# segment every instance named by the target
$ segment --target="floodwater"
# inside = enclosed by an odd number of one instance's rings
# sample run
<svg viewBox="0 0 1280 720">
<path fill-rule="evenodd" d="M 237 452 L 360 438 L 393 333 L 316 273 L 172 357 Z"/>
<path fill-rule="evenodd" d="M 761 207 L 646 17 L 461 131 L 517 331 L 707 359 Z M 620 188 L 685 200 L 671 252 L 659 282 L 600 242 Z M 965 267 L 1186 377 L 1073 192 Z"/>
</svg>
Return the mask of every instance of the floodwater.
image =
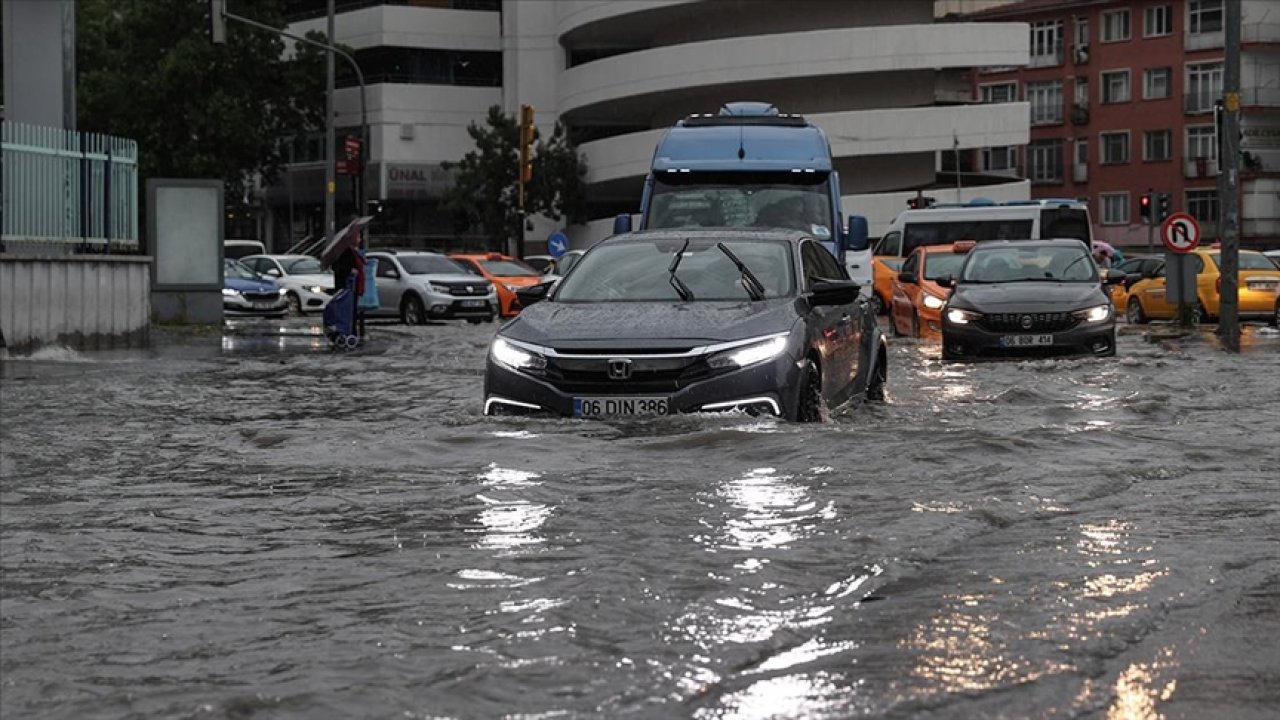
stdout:
<svg viewBox="0 0 1280 720">
<path fill-rule="evenodd" d="M 320 352 L 298 335 L 160 336 L 149 351 L 84 355 L 58 349 L 4 363 L 0 399 L 0 714 L 7 718 L 1038 718 L 1275 718 L 1280 697 L 1280 335 L 1252 326 L 1241 355 L 1222 353 L 1207 335 L 1159 343 L 1126 332 L 1117 359 L 1041 360 L 943 366 L 931 342 L 893 341 L 889 402 L 816 427 L 736 415 L 676 417 L 644 422 L 490 419 L 479 416 L 482 363 L 493 325 L 378 326 L 370 349 L 345 356 Z"/>
</svg>

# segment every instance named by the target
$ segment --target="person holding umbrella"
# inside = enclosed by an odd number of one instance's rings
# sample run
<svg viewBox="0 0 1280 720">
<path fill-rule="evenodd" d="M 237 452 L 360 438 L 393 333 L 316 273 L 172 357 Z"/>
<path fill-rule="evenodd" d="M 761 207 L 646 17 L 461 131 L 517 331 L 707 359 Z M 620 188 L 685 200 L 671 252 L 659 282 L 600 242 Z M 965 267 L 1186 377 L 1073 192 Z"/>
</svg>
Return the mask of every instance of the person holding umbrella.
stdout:
<svg viewBox="0 0 1280 720">
<path fill-rule="evenodd" d="M 345 289 L 354 295 L 351 305 L 351 329 L 359 327 L 357 320 L 357 303 L 353 300 L 364 292 L 365 275 L 364 271 L 365 261 L 362 249 L 362 230 L 372 220 L 372 216 L 353 216 L 345 228 L 334 236 L 321 252 L 320 259 L 322 267 L 331 267 L 334 275 L 334 287 L 340 291 Z M 356 273 L 353 288 L 349 284 L 352 272 Z"/>
</svg>

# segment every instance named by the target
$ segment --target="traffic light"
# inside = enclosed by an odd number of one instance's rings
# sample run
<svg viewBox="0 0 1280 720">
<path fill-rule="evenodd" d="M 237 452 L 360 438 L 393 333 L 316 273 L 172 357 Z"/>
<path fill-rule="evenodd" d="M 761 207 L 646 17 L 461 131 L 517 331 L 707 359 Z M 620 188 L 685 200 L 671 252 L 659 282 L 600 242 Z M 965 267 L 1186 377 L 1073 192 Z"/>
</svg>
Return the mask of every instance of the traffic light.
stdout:
<svg viewBox="0 0 1280 720">
<path fill-rule="evenodd" d="M 519 181 L 522 185 L 532 180 L 532 152 L 536 131 L 534 123 L 534 106 L 527 104 L 522 104 L 520 109 L 519 140 Z"/>
<path fill-rule="evenodd" d="M 1171 205 L 1171 194 L 1166 192 L 1162 192 L 1158 194 L 1156 216 L 1157 220 L 1162 221 L 1166 219 L 1172 212 Z"/>
<path fill-rule="evenodd" d="M 916 196 L 918 197 L 908 198 L 906 202 L 909 209 L 920 209 L 932 207 L 936 200 L 933 196 Z"/>
<path fill-rule="evenodd" d="M 1144 223 L 1150 224 L 1152 220 L 1152 192 L 1150 189 L 1140 197 L 1139 201 L 1140 205 L 1140 215 Z"/>
</svg>

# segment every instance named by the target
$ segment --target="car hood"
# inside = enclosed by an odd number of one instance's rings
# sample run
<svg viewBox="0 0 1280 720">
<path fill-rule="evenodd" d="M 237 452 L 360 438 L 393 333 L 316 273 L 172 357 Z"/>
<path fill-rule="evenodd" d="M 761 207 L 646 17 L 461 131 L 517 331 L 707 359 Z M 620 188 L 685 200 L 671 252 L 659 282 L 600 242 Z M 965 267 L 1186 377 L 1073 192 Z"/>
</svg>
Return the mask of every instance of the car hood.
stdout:
<svg viewBox="0 0 1280 720">
<path fill-rule="evenodd" d="M 242 293 L 246 292 L 257 293 L 263 293 L 278 292 L 279 287 L 274 281 L 264 280 L 253 280 L 237 278 L 224 278 L 224 287 L 232 289 Z"/>
<path fill-rule="evenodd" d="M 957 286 L 950 299 L 951 306 L 986 312 L 1007 312 L 1011 311 L 1044 312 L 1072 310 L 1107 302 L 1108 298 L 1096 283 L 1031 282 L 988 284 L 962 284 Z"/>
<path fill-rule="evenodd" d="M 329 288 L 333 288 L 333 276 L 330 274 L 293 274 L 286 277 L 287 279 L 301 285 L 316 285 L 322 287 Z"/>
<path fill-rule="evenodd" d="M 776 299 L 756 302 L 693 302 L 689 303 L 645 302 L 573 303 L 542 302 L 524 309 L 519 317 L 503 327 L 500 334 L 513 339 L 541 345 L 576 349 L 697 345 L 730 341 L 791 330 L 798 318 L 796 299 Z"/>
<path fill-rule="evenodd" d="M 411 281 L 424 283 L 433 282 L 452 284 L 457 284 L 462 283 L 475 285 L 492 284 L 487 278 L 477 276 L 463 273 L 457 274 L 414 274 L 408 276 Z"/>
<path fill-rule="evenodd" d="M 546 276 L 538 275 L 540 276 L 495 276 L 494 280 L 505 285 L 510 285 L 518 287 L 529 287 L 543 283 L 548 281 Z"/>
</svg>

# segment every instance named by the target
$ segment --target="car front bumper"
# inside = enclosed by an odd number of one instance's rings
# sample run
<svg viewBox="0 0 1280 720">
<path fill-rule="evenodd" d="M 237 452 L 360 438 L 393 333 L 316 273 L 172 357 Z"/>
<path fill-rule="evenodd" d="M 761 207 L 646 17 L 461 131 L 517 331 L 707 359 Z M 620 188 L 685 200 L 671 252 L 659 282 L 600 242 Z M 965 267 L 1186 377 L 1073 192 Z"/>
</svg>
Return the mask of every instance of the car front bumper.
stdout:
<svg viewBox="0 0 1280 720">
<path fill-rule="evenodd" d="M 1063 355 L 1109 355 L 1115 352 L 1115 318 L 1104 322 L 1082 323 L 1068 330 L 1052 333 L 1024 333 L 996 332 L 980 327 L 974 322 L 959 325 L 942 318 L 942 338 L 944 355 L 969 358 L 992 357 Z M 1002 338 L 1012 336 L 1053 334 L 1053 345 L 1021 347 L 1009 347 L 1002 344 Z"/>
<path fill-rule="evenodd" d="M 425 309 L 429 319 L 436 320 L 459 319 L 491 318 L 498 314 L 498 301 L 496 293 L 481 296 L 473 296 L 463 297 L 431 292 L 425 295 Z M 477 301 L 481 303 L 474 305 L 470 304 Z"/>
<path fill-rule="evenodd" d="M 801 364 L 787 352 L 774 359 L 689 383 L 677 388 L 628 387 L 626 381 L 621 381 L 617 390 L 610 392 L 559 387 L 550 380 L 513 369 L 488 357 L 484 389 L 484 414 L 551 414 L 570 417 L 575 415 L 575 398 L 583 397 L 636 398 L 667 397 L 669 414 L 720 411 L 740 409 L 793 418 L 799 401 Z"/>
<path fill-rule="evenodd" d="M 224 314 L 235 316 L 275 316 L 282 315 L 288 307 L 287 299 L 283 295 L 272 301 L 251 301 L 239 296 L 233 296 L 223 295 L 223 302 Z"/>
</svg>

